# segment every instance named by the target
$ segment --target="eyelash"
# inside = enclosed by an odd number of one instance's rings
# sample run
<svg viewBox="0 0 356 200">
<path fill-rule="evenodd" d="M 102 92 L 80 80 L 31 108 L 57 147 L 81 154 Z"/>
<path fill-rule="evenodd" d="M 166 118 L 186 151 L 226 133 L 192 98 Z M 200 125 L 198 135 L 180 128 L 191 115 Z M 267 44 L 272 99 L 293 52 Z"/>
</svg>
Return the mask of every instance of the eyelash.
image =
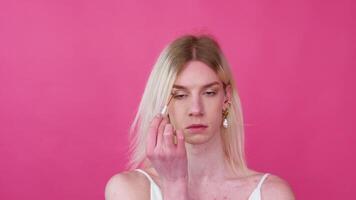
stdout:
<svg viewBox="0 0 356 200">
<path fill-rule="evenodd" d="M 209 96 L 215 96 L 216 92 L 214 91 L 208 91 L 205 93 L 211 93 L 209 94 L 207 95 Z"/>
<path fill-rule="evenodd" d="M 179 100 L 183 98 L 183 97 L 187 95 L 173 95 L 173 98 Z"/>
<path fill-rule="evenodd" d="M 179 100 L 186 96 L 188 96 L 184 94 L 182 95 L 175 95 L 173 92 L 172 94 L 174 99 L 178 99 Z M 211 97 L 216 95 L 217 92 L 213 91 L 208 91 L 204 93 L 207 93 L 207 96 Z"/>
</svg>

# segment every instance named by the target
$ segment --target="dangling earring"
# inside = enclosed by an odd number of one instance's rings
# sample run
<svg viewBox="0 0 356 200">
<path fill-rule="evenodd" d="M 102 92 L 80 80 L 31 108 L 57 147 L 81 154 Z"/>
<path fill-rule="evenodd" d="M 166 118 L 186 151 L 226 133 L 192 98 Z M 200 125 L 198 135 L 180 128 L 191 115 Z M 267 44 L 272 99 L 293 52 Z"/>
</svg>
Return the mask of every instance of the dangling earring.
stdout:
<svg viewBox="0 0 356 200">
<path fill-rule="evenodd" d="M 229 124 L 228 123 L 227 117 L 229 113 L 228 110 L 228 109 L 227 107 L 224 111 L 223 109 L 223 118 L 224 118 L 223 122 L 223 126 L 224 128 L 228 128 Z"/>
</svg>

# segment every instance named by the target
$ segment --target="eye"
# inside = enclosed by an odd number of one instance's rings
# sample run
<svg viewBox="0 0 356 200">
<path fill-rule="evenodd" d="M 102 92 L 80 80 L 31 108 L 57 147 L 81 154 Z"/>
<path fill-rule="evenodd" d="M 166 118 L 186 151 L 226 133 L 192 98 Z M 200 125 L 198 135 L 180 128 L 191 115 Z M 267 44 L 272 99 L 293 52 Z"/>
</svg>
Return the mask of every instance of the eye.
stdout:
<svg viewBox="0 0 356 200">
<path fill-rule="evenodd" d="M 174 99 L 179 99 L 177 100 L 185 98 L 187 95 L 185 94 L 172 94 Z"/>
<path fill-rule="evenodd" d="M 182 99 L 187 95 L 176 95 L 172 98 L 178 99 Z"/>
<path fill-rule="evenodd" d="M 208 94 L 206 95 L 209 96 L 215 96 L 216 92 L 214 91 L 208 91 L 204 93 Z"/>
</svg>

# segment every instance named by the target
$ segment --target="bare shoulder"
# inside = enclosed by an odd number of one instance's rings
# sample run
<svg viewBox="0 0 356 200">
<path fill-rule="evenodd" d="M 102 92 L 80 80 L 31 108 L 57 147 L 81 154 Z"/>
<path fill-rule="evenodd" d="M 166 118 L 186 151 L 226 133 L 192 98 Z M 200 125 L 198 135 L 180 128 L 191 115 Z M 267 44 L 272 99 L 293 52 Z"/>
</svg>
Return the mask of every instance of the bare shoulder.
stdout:
<svg viewBox="0 0 356 200">
<path fill-rule="evenodd" d="M 147 179 L 136 171 L 127 171 L 120 173 L 116 174 L 109 179 L 106 185 L 105 190 L 105 199 L 108 200 L 116 200 L 120 199 L 137 200 L 147 199 L 147 194 L 149 194 L 149 183 Z"/>
<path fill-rule="evenodd" d="M 268 200 L 295 200 L 295 197 L 293 192 L 289 184 L 283 179 L 275 175 L 270 174 L 265 181 L 262 186 L 261 191 L 263 198 L 263 199 Z"/>
</svg>

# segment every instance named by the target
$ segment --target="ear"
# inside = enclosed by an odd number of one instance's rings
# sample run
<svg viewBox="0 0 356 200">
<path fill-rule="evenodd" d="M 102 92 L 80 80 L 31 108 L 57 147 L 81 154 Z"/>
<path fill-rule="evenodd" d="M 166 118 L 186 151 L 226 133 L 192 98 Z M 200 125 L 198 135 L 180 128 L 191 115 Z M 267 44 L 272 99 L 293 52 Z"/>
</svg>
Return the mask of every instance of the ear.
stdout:
<svg viewBox="0 0 356 200">
<path fill-rule="evenodd" d="M 229 103 L 231 103 L 232 95 L 232 89 L 230 84 L 228 84 L 225 88 L 224 95 L 225 93 L 224 99 L 224 103 L 223 108 L 224 110 L 229 107 Z"/>
</svg>

